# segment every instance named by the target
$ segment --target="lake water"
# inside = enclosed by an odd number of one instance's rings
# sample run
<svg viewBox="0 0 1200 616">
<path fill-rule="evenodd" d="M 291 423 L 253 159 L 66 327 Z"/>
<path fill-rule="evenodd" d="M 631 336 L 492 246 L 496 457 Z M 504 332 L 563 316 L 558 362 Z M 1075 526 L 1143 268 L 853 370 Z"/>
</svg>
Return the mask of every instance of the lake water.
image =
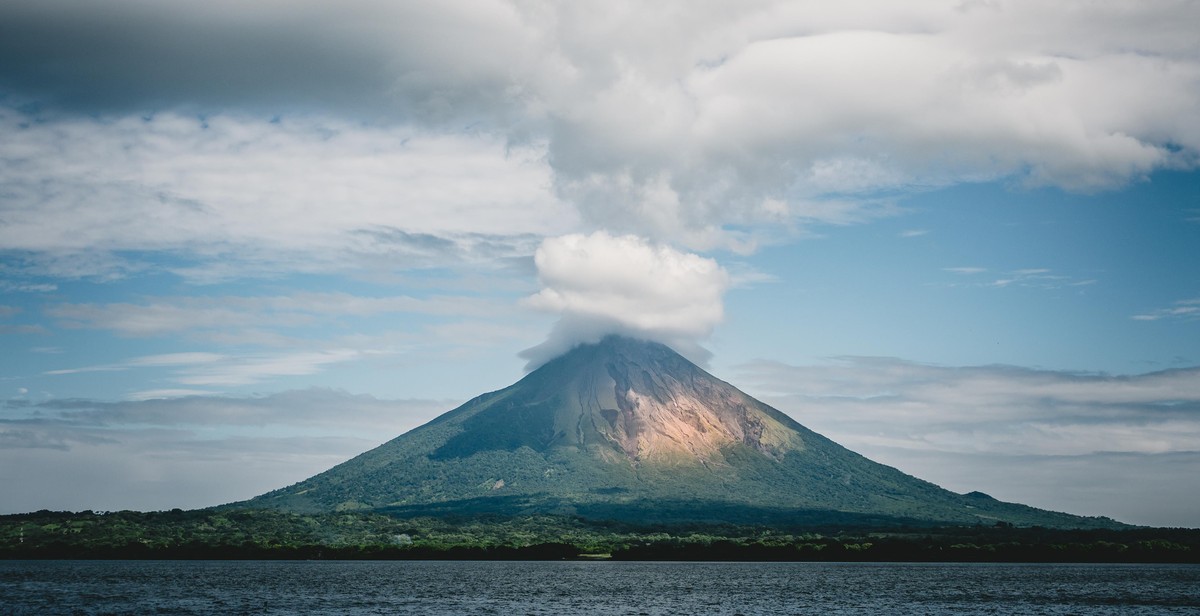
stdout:
<svg viewBox="0 0 1200 616">
<path fill-rule="evenodd" d="M 781 563 L 337 561 L 0 561 L 0 614 L 485 614 L 518 615 L 819 614 L 1200 614 L 1200 565 L 1100 565 Z"/>
</svg>

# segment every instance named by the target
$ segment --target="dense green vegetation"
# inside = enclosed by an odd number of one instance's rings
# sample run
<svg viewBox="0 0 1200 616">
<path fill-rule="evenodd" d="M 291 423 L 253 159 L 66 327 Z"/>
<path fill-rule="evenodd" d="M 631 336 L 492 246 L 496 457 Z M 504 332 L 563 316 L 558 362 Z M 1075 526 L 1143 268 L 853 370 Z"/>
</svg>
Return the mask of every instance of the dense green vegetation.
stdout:
<svg viewBox="0 0 1200 616">
<path fill-rule="evenodd" d="M 550 559 L 593 558 L 683 560 L 946 561 L 1095 562 L 1200 562 L 1200 530 L 1146 528 L 1070 530 L 1010 526 L 849 528 L 708 524 L 641 525 L 625 522 L 591 522 L 572 516 L 437 518 L 401 518 L 375 513 L 354 512 L 303 514 L 266 510 L 206 510 L 197 511 L 78 513 L 44 511 L 0 517 L 0 558 L 338 559 Z"/>
</svg>

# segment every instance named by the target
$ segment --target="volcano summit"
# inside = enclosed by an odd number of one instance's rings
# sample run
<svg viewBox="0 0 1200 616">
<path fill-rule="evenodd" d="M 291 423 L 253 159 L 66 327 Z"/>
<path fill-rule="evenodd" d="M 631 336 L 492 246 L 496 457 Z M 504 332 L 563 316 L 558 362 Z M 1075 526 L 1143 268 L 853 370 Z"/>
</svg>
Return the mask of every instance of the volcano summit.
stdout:
<svg viewBox="0 0 1200 616">
<path fill-rule="evenodd" d="M 306 512 L 372 510 L 399 515 L 562 514 L 596 520 L 867 525 L 911 524 L 992 525 L 998 522 L 1071 528 L 1120 526 L 1108 518 L 1086 518 L 999 501 L 981 493 L 957 494 L 867 459 L 800 425 L 788 416 L 716 378 L 662 344 L 610 336 L 595 344 L 583 344 L 538 368 L 510 387 L 483 395 L 415 429 L 312 478 L 233 506 Z"/>
</svg>

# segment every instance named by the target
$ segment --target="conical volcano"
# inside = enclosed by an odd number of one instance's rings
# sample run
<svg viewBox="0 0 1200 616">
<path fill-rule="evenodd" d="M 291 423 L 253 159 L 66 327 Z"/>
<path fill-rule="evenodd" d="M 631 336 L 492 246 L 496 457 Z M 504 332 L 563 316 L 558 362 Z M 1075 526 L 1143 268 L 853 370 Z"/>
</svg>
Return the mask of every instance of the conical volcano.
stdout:
<svg viewBox="0 0 1200 616">
<path fill-rule="evenodd" d="M 401 515 L 564 514 L 588 518 L 673 522 L 803 522 L 875 525 L 892 523 L 989 524 L 999 522 L 1064 527 L 1111 526 L 1111 520 L 1071 516 L 998 501 L 980 493 L 959 495 L 853 453 L 715 377 L 662 344 L 609 335 L 597 344 L 584 344 L 538 368 L 507 389 L 484 394 L 418 428 L 312 478 L 237 505 L 309 512 L 370 509 Z"/>
</svg>

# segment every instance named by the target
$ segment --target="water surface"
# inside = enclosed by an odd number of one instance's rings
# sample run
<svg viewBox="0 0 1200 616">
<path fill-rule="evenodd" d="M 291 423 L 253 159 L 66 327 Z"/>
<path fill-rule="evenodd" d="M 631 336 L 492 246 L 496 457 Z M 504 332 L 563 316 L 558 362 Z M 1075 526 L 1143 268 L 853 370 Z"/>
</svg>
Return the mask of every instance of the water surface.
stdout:
<svg viewBox="0 0 1200 616">
<path fill-rule="evenodd" d="M 375 561 L 0 561 L 0 613 L 9 614 L 420 614 L 584 615 L 767 614 L 1193 614 L 1200 614 L 1200 565 L 1162 565 L 815 563 L 530 562 Z"/>
</svg>

